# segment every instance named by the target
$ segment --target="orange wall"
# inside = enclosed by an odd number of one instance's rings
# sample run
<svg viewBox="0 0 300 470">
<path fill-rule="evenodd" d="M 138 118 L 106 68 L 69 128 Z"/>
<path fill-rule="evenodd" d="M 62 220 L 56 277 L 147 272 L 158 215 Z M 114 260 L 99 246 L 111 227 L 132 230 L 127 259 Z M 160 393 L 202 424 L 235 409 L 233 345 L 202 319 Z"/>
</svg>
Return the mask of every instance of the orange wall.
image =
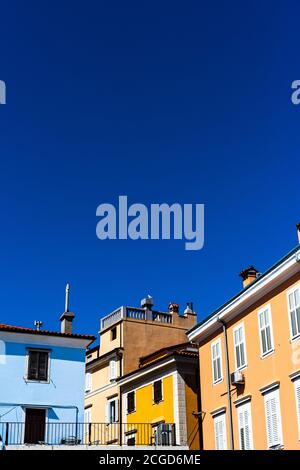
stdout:
<svg viewBox="0 0 300 470">
<path fill-rule="evenodd" d="M 235 370 L 233 335 L 233 328 L 244 321 L 247 356 L 247 366 L 243 371 L 245 378 L 245 386 L 238 396 L 236 387 L 232 386 L 232 406 L 235 449 L 239 449 L 239 440 L 237 418 L 237 410 L 233 402 L 244 396 L 251 395 L 251 403 L 253 438 L 254 449 L 268 449 L 265 423 L 264 398 L 259 390 L 263 387 L 276 381 L 280 381 L 279 389 L 283 440 L 284 449 L 300 449 L 300 444 L 298 438 L 298 432 L 294 385 L 288 375 L 300 369 L 300 354 L 298 354 L 298 364 L 293 361 L 294 348 L 298 346 L 300 352 L 300 343 L 296 344 L 290 340 L 289 318 L 286 291 L 291 287 L 299 283 L 300 276 L 298 272 L 294 277 L 269 294 L 242 314 L 228 326 L 228 340 L 230 372 Z M 203 435 L 204 449 L 215 449 L 215 439 L 213 418 L 210 412 L 222 407 L 226 407 L 227 445 L 229 449 L 228 419 L 225 359 L 223 335 L 220 328 L 220 333 L 208 339 L 200 347 L 200 382 L 202 409 L 204 413 L 203 422 Z M 275 351 L 265 358 L 261 358 L 258 322 L 258 310 L 268 304 L 271 304 L 271 311 L 273 327 L 273 334 Z M 221 337 L 222 347 L 223 382 L 213 385 L 211 353 L 211 343 Z"/>
</svg>

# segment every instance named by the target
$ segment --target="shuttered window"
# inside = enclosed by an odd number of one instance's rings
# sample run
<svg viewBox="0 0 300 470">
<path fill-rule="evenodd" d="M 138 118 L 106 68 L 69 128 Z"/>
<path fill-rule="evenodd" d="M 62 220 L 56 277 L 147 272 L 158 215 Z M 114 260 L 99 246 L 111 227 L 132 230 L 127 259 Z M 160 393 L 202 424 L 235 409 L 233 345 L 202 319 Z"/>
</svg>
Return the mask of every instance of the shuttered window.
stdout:
<svg viewBox="0 0 300 470">
<path fill-rule="evenodd" d="M 111 359 L 109 363 L 109 379 L 111 380 L 115 380 L 117 377 L 117 364 L 115 360 L 116 359 Z"/>
<path fill-rule="evenodd" d="M 244 404 L 237 407 L 238 418 L 239 432 L 240 448 L 242 450 L 252 450 L 253 448 L 252 426 L 251 409 L 251 404 L 252 403 L 248 402 Z"/>
<path fill-rule="evenodd" d="M 153 397 L 154 403 L 158 403 L 163 400 L 162 393 L 162 381 L 160 380 L 153 382 Z"/>
<path fill-rule="evenodd" d="M 288 294 L 288 305 L 290 318 L 290 322 L 292 338 L 297 337 L 300 333 L 300 289 L 296 288 Z"/>
<path fill-rule="evenodd" d="M 274 348 L 273 343 L 272 326 L 271 319 L 271 312 L 270 307 L 266 307 L 258 313 L 259 325 L 260 334 L 261 354 L 263 355 L 267 354 L 272 351 L 273 351 Z"/>
<path fill-rule="evenodd" d="M 266 428 L 268 444 L 268 448 L 276 447 L 282 444 L 281 416 L 280 413 L 279 390 L 280 389 L 276 389 L 265 394 L 264 398 L 265 404 Z"/>
<path fill-rule="evenodd" d="M 215 383 L 221 381 L 223 377 L 222 374 L 222 367 L 221 346 L 221 342 L 219 338 L 216 342 L 212 343 L 211 347 L 212 361 L 213 381 Z"/>
<path fill-rule="evenodd" d="M 127 413 L 131 413 L 135 411 L 135 393 L 134 391 L 127 393 Z"/>
<path fill-rule="evenodd" d="M 45 351 L 33 350 L 28 351 L 28 367 L 27 378 L 28 380 L 47 381 L 48 379 L 48 372 L 49 352 Z"/>
<path fill-rule="evenodd" d="M 226 427 L 226 417 L 225 413 L 215 415 L 214 419 L 215 441 L 215 446 L 216 450 L 227 450 L 227 446 Z"/>
<path fill-rule="evenodd" d="M 106 406 L 106 423 L 111 424 L 117 422 L 118 422 L 119 401 L 116 397 L 115 399 L 111 399 L 107 401 Z"/>
<path fill-rule="evenodd" d="M 233 330 L 234 342 L 235 353 L 236 369 L 238 369 L 242 368 L 246 366 L 246 349 L 245 340 L 244 325 L 242 324 L 237 327 Z"/>
<path fill-rule="evenodd" d="M 295 390 L 296 408 L 298 425 L 298 429 L 299 439 L 300 437 L 300 377 L 294 381 Z"/>
<path fill-rule="evenodd" d="M 86 373 L 85 380 L 85 391 L 87 394 L 90 390 L 91 392 L 92 377 L 91 373 L 87 372 L 89 373 Z"/>
</svg>

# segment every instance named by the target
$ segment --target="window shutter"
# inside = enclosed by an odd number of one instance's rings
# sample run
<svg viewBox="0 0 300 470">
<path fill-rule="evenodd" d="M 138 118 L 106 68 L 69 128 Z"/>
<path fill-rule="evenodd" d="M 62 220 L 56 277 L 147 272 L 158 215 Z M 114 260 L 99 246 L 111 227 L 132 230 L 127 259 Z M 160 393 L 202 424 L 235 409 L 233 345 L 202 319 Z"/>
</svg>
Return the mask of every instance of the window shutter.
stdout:
<svg viewBox="0 0 300 470">
<path fill-rule="evenodd" d="M 226 417 L 224 413 L 214 417 L 215 438 L 215 446 L 217 450 L 227 450 L 226 427 L 225 421 Z"/>
<path fill-rule="evenodd" d="M 108 424 L 110 422 L 109 411 L 109 403 L 108 401 L 105 405 L 105 422 Z"/>
<path fill-rule="evenodd" d="M 279 445 L 282 443 L 281 434 L 281 422 L 279 402 L 279 391 L 275 389 L 275 391 L 267 393 L 265 396 L 265 403 L 266 423 L 268 443 L 268 446 L 271 447 Z"/>
<path fill-rule="evenodd" d="M 240 437 L 240 450 L 249 450 L 253 449 L 252 432 L 251 406 L 250 402 L 239 406 L 237 410 L 238 414 L 239 431 Z"/>
<path fill-rule="evenodd" d="M 109 362 L 109 376 L 110 380 L 115 380 L 116 378 L 116 363 L 115 359 L 114 359 Z"/>
<path fill-rule="evenodd" d="M 92 377 L 90 372 L 86 373 L 85 382 L 85 391 L 88 392 L 91 390 L 91 381 Z"/>
<path fill-rule="evenodd" d="M 29 353 L 28 362 L 29 360 L 28 367 L 28 379 L 31 380 L 37 380 L 38 376 L 38 352 L 36 351 L 30 351 Z"/>
<path fill-rule="evenodd" d="M 47 380 L 48 378 L 48 353 L 44 352 L 39 352 L 39 380 Z"/>
<path fill-rule="evenodd" d="M 115 422 L 118 422 L 119 420 L 119 401 L 117 398 L 115 401 Z"/>
<path fill-rule="evenodd" d="M 127 393 L 127 413 L 130 413 L 134 411 L 135 407 L 135 393 L 134 391 Z"/>
<path fill-rule="evenodd" d="M 296 405 L 298 424 L 298 432 L 300 437 L 300 378 L 299 378 L 294 382 L 295 388 Z"/>
</svg>

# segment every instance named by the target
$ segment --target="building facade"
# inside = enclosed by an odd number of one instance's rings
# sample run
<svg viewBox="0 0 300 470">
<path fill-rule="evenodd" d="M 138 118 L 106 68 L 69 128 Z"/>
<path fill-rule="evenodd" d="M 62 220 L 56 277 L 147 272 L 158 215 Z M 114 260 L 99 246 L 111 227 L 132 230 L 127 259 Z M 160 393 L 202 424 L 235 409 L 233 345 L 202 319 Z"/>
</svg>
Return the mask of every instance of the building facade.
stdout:
<svg viewBox="0 0 300 470">
<path fill-rule="evenodd" d="M 0 436 L 7 445 L 35 444 L 39 443 L 50 444 L 61 444 L 63 440 L 75 439 L 78 443 L 82 443 L 83 437 L 85 372 L 85 354 L 87 348 L 95 338 L 89 335 L 72 334 L 71 326 L 74 315 L 70 312 L 65 312 L 61 318 L 61 332 L 52 332 L 40 329 L 32 329 L 0 324 Z M 61 423 L 70 423 L 66 427 Z"/>
<path fill-rule="evenodd" d="M 300 449 L 300 260 L 300 250 L 299 245 L 264 273 L 260 274 L 252 267 L 242 272 L 244 287 L 242 291 L 207 318 L 189 331 L 188 336 L 190 341 L 199 345 L 201 414 L 203 449 Z"/>
<path fill-rule="evenodd" d="M 198 388 L 198 351 L 187 343 L 164 348 L 141 359 L 139 368 L 123 377 L 118 381 L 120 386 L 122 403 L 122 421 L 128 424 L 124 438 L 127 445 L 134 445 L 139 444 L 141 440 L 146 441 L 148 445 L 176 443 L 181 446 L 186 446 L 191 449 L 199 449 Z"/>
<path fill-rule="evenodd" d="M 150 297 L 142 300 L 141 308 L 123 306 L 101 319 L 100 330 L 100 345 L 87 352 L 86 376 L 85 415 L 86 422 L 99 423 L 97 432 L 99 439 L 94 434 L 91 440 L 104 442 L 108 444 L 119 444 L 122 440 L 122 435 L 125 431 L 126 424 L 123 420 L 121 395 L 119 383 L 119 379 L 139 368 L 141 357 L 151 354 L 162 348 L 186 342 L 186 331 L 196 323 L 196 314 L 188 307 L 183 314 L 179 314 L 179 308 L 177 304 L 170 304 L 168 312 L 157 311 L 153 309 L 153 301 Z"/>
</svg>

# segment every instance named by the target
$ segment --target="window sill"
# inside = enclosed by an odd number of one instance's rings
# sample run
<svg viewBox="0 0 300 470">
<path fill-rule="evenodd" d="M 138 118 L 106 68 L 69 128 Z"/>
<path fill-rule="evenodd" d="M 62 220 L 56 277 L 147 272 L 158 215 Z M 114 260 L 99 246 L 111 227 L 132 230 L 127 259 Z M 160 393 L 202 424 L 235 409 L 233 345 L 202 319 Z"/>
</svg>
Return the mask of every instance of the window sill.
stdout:
<svg viewBox="0 0 300 470">
<path fill-rule="evenodd" d="M 292 343 L 298 340 L 300 340 L 300 333 L 295 336 L 291 338 L 290 339 L 290 343 Z"/>
<path fill-rule="evenodd" d="M 163 399 L 159 400 L 161 401 L 153 402 L 153 405 L 158 405 L 164 401 Z"/>
<path fill-rule="evenodd" d="M 213 384 L 214 386 L 219 384 L 223 382 L 223 376 L 222 378 L 216 381 L 213 381 Z"/>
<path fill-rule="evenodd" d="M 34 383 L 45 384 L 49 384 L 50 382 L 50 380 L 44 380 L 30 379 L 26 378 L 28 377 L 23 377 L 24 381 L 27 383 Z"/>
<path fill-rule="evenodd" d="M 244 364 L 246 365 L 241 366 L 238 368 L 236 368 L 236 371 L 242 371 L 248 367 L 248 364 Z"/>
<path fill-rule="evenodd" d="M 271 356 L 273 353 L 274 355 L 275 349 L 273 349 L 265 353 L 260 356 L 260 360 L 261 358 L 262 360 L 269 356 Z"/>
</svg>

